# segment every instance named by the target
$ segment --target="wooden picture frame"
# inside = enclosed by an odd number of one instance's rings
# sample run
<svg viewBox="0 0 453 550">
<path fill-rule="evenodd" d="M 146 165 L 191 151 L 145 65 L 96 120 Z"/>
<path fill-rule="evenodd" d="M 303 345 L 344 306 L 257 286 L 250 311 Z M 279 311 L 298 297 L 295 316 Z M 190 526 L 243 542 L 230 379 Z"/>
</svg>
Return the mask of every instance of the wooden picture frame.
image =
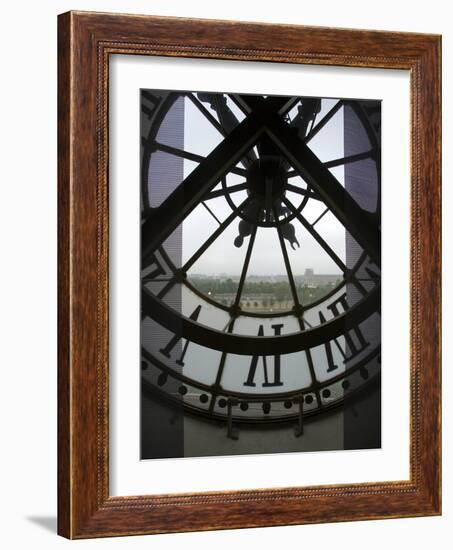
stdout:
<svg viewBox="0 0 453 550">
<path fill-rule="evenodd" d="M 441 268 L 440 212 L 441 208 L 441 39 L 437 35 L 340 29 L 81 12 L 70 12 L 59 16 L 58 193 L 59 312 L 58 379 L 58 533 L 68 538 L 82 538 L 142 534 L 436 515 L 441 514 L 441 334 L 440 330 Z M 111 54 L 205 58 L 410 70 L 411 120 L 411 235 L 410 480 L 342 485 L 124 497 L 109 496 L 109 454 L 108 269 L 108 114 L 109 58 Z"/>
</svg>

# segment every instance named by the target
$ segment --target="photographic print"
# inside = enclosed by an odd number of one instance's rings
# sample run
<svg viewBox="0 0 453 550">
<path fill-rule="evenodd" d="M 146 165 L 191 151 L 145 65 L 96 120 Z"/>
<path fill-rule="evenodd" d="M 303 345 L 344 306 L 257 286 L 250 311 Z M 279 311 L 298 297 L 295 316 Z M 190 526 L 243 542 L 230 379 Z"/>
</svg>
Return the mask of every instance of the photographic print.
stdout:
<svg viewBox="0 0 453 550">
<path fill-rule="evenodd" d="M 72 11 L 58 16 L 58 534 L 71 539 L 441 515 L 441 36 L 427 34 Z"/>
<path fill-rule="evenodd" d="M 235 93 L 141 89 L 140 94 L 141 129 L 141 203 L 141 459 L 190 457 L 381 448 L 381 315 L 381 236 L 380 151 L 381 101 L 348 98 L 267 96 Z"/>
</svg>

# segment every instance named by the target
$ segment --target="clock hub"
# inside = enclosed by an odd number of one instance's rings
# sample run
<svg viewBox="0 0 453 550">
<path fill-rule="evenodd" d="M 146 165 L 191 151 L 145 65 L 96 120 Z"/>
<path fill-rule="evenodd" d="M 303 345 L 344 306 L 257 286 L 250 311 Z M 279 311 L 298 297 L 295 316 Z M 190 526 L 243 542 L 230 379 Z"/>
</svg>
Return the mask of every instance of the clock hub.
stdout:
<svg viewBox="0 0 453 550">
<path fill-rule="evenodd" d="M 272 158 L 260 158 L 254 161 L 248 170 L 247 179 L 247 183 L 249 195 L 261 205 L 269 208 L 277 199 L 281 199 L 285 194 L 285 190 L 287 182 L 287 174 L 284 166 L 280 159 Z"/>
</svg>

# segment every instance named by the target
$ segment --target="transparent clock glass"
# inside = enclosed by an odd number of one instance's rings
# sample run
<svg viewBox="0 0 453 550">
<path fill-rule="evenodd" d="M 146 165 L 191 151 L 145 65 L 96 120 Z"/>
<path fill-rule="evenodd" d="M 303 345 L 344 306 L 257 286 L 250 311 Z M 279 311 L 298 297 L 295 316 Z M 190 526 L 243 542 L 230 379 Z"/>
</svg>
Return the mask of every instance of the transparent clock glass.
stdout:
<svg viewBox="0 0 453 550">
<path fill-rule="evenodd" d="M 349 98 L 250 95 L 233 92 L 185 91 L 144 89 L 140 90 L 141 149 L 141 245 L 141 319 L 140 406 L 141 459 L 191 457 L 380 448 L 381 444 L 381 284 L 381 174 L 381 100 Z"/>
</svg>

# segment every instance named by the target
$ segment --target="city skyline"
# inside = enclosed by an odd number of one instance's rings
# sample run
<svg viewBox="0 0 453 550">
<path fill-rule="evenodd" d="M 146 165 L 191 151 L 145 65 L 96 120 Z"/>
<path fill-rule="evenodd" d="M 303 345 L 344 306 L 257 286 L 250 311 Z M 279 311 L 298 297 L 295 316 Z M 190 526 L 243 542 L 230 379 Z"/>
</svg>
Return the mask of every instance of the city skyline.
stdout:
<svg viewBox="0 0 453 550">
<path fill-rule="evenodd" d="M 226 272 L 208 273 L 204 273 L 198 272 L 196 273 L 191 273 L 190 277 L 194 278 L 203 277 L 223 277 L 221 278 L 235 277 L 240 278 L 240 272 L 236 273 Z M 306 272 L 311 268 L 307 268 L 304 274 L 295 275 L 295 278 L 303 278 L 309 276 L 322 276 L 343 277 L 342 273 L 340 272 L 319 273 L 315 271 L 311 273 Z M 280 278 L 282 279 L 287 278 L 287 274 L 285 273 L 268 274 L 258 273 L 248 273 L 246 278 L 271 278 L 275 279 Z"/>
</svg>

